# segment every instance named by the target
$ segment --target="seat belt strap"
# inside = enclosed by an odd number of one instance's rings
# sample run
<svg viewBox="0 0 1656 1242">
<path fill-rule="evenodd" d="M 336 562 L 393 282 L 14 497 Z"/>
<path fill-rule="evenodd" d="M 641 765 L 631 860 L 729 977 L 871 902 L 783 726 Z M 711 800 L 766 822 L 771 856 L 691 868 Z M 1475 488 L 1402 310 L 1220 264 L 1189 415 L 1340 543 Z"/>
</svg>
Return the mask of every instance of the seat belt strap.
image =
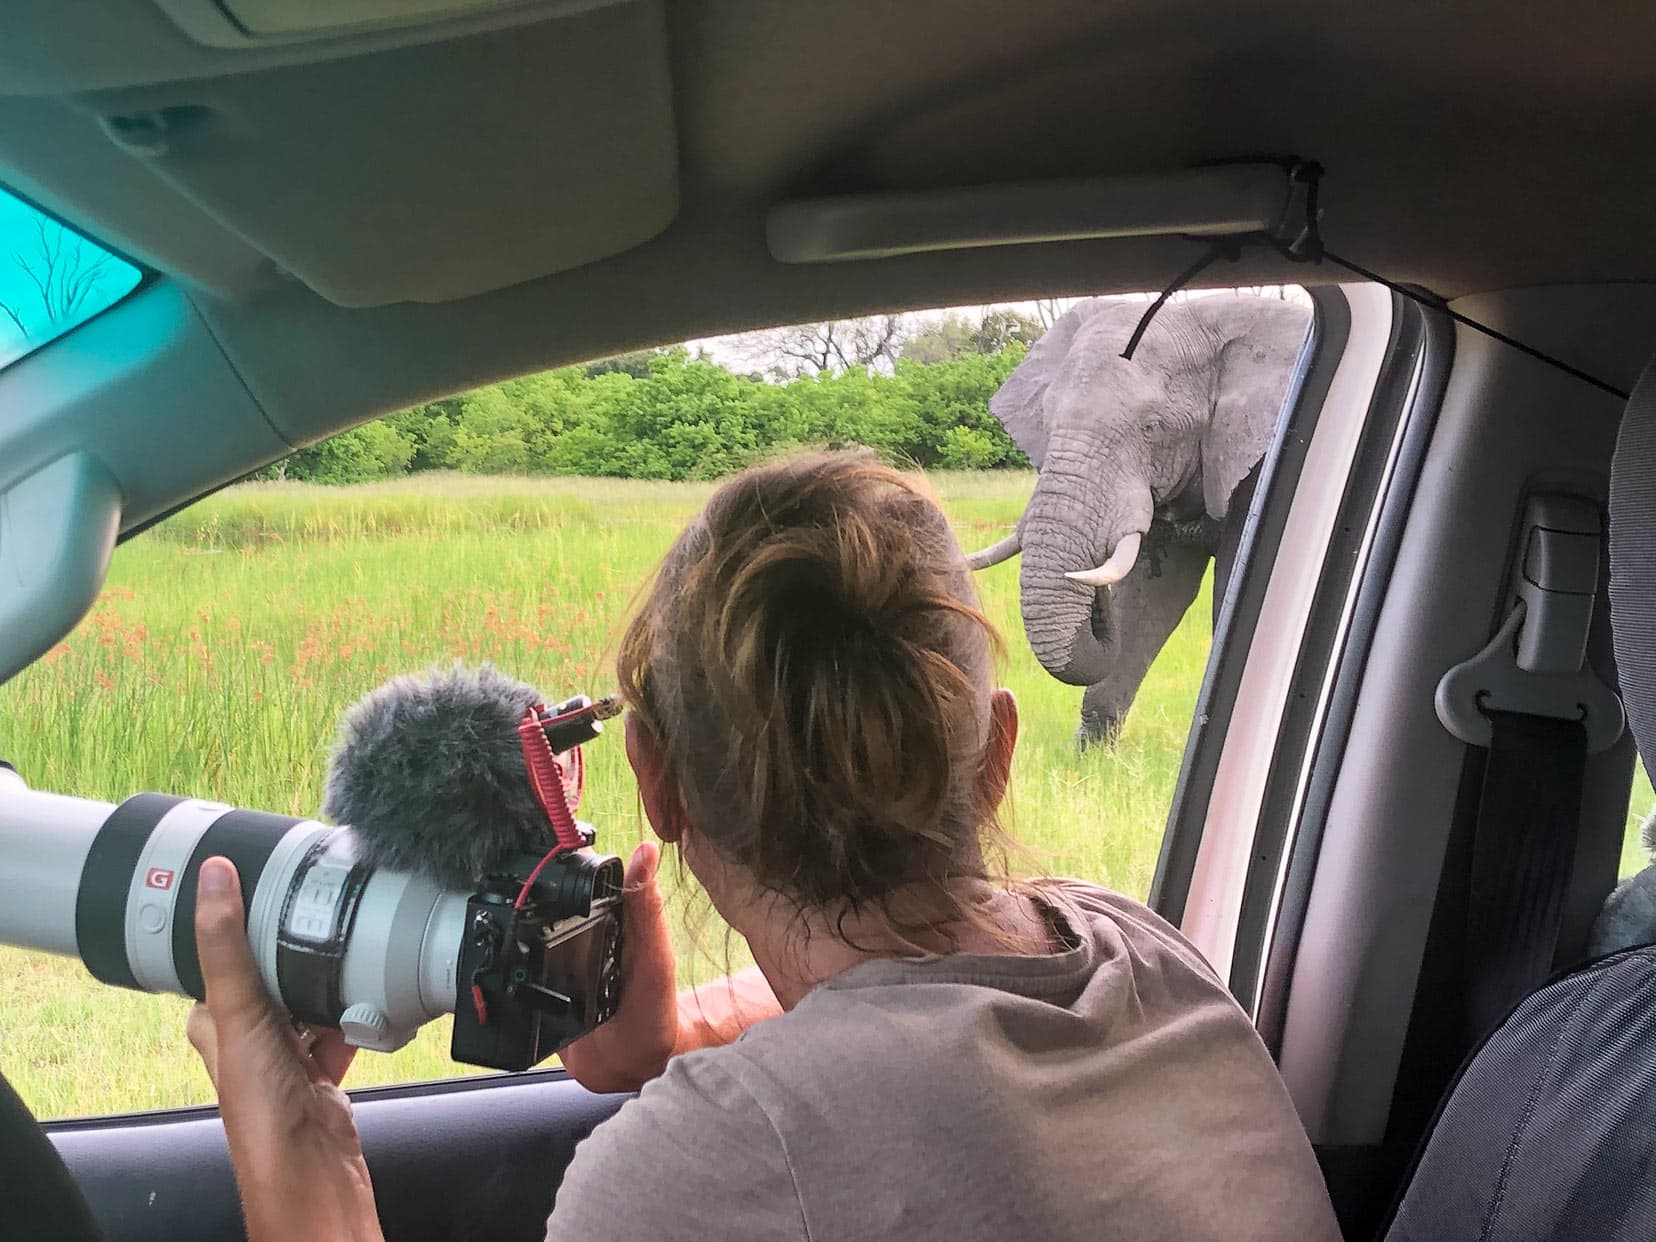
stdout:
<svg viewBox="0 0 1656 1242">
<path fill-rule="evenodd" d="M 1624 715 L 1619 697 L 1587 660 L 1591 623 L 1601 585 L 1603 522 L 1597 502 L 1567 493 L 1535 492 L 1526 497 L 1514 559 L 1507 616 L 1483 650 L 1444 673 L 1434 696 L 1439 719 L 1454 736 L 1488 752 L 1473 835 L 1465 919 L 1463 999 L 1467 1047 L 1475 1047 L 1514 1006 L 1552 973 L 1577 846 L 1586 757 L 1612 746 L 1623 731 Z"/>
<path fill-rule="evenodd" d="M 1587 728 L 1579 721 L 1494 710 L 1486 712 L 1492 729 L 1475 826 L 1465 936 L 1465 1007 L 1469 1038 L 1475 1043 L 1496 1027 L 1514 1006 L 1551 975 L 1576 852 L 1588 743 Z"/>
</svg>

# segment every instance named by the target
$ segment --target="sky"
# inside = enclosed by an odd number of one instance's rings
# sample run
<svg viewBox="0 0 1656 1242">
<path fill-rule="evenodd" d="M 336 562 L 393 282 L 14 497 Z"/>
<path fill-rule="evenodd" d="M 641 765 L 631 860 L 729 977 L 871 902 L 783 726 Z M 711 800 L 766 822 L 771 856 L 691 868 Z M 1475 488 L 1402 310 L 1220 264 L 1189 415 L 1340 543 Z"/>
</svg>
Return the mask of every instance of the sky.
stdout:
<svg viewBox="0 0 1656 1242">
<path fill-rule="evenodd" d="M 693 355 L 700 350 L 716 363 L 736 371 L 763 370 L 761 359 L 766 352 L 762 344 L 765 333 L 761 331 L 697 339 L 685 342 Z M 1038 303 L 1031 301 L 1012 301 L 918 310 L 904 313 L 905 326 L 909 334 L 926 324 L 936 322 L 952 314 L 959 315 L 975 323 L 989 310 L 1009 310 L 1040 319 Z M 1046 305 L 1049 313 L 1060 314 L 1084 298 L 1073 297 L 1050 300 Z M 1291 300 L 1310 302 L 1308 296 L 1296 286 L 1288 286 L 1286 296 Z M 1153 293 L 1116 295 L 1127 300 L 1147 302 L 1154 297 Z M 1176 295 L 1181 298 L 1234 291 L 1227 289 L 1215 289 Z M 1279 287 L 1268 286 L 1258 289 L 1241 290 L 1276 295 Z"/>
<path fill-rule="evenodd" d="M 764 332 L 750 332 L 696 339 L 685 343 L 693 355 L 700 349 L 714 362 L 733 370 L 760 369 L 754 366 L 756 353 L 763 352 L 756 347 Z M 1036 316 L 1036 302 L 1023 301 L 925 309 L 907 312 L 902 315 L 909 333 L 925 324 L 939 321 L 953 313 L 974 321 L 990 309 L 1005 309 Z M 1081 299 L 1055 299 L 1060 312 Z"/>
<path fill-rule="evenodd" d="M 0 368 L 5 366 L 119 300 L 137 284 L 142 273 L 120 259 L 111 257 L 95 288 L 71 316 L 52 322 L 30 273 L 40 274 L 44 260 L 38 223 L 44 217 L 32 207 L 0 190 L 0 304 L 20 316 L 25 333 L 5 310 L 0 308 Z M 81 243 L 79 257 L 82 264 L 98 254 L 91 243 Z M 50 219 L 46 225 L 48 242 L 53 241 L 62 227 Z M 71 255 L 77 252 L 72 237 L 61 253 Z"/>
</svg>

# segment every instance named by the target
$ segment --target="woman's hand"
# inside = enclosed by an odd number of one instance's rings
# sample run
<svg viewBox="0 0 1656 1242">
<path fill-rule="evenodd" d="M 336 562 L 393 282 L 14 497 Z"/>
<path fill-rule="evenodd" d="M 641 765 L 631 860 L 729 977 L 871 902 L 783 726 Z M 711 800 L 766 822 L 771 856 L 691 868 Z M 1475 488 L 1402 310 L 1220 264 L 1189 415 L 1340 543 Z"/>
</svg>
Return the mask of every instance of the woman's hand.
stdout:
<svg viewBox="0 0 1656 1242">
<path fill-rule="evenodd" d="M 382 1237 L 369 1178 L 347 1097 L 338 1086 L 355 1053 L 335 1030 L 301 1034 L 268 999 L 246 938 L 242 894 L 234 866 L 217 856 L 202 863 L 198 880 L 195 926 L 198 956 L 208 999 L 191 1010 L 187 1031 L 215 1086 L 244 1208 L 249 1242 L 269 1242 L 304 1237 L 339 1242 L 378 1242 Z"/>
<path fill-rule="evenodd" d="M 621 1000 L 614 1018 L 562 1050 L 560 1057 L 567 1071 L 589 1090 L 597 1092 L 635 1091 L 663 1072 L 671 1055 L 730 1043 L 752 1024 L 783 1012 L 764 976 L 756 966 L 695 988 L 677 991 L 675 960 L 657 880 L 660 848 L 648 841 L 636 849 L 627 867 L 623 896 L 624 935 Z"/>
<path fill-rule="evenodd" d="M 678 1006 L 676 998 L 676 966 L 657 879 L 660 858 L 659 847 L 650 841 L 637 846 L 626 868 L 622 900 L 623 933 L 621 995 L 616 1014 L 608 1022 L 564 1048 L 559 1055 L 564 1066 L 581 1085 L 594 1092 L 632 1092 L 663 1072 L 678 1040 Z"/>
</svg>

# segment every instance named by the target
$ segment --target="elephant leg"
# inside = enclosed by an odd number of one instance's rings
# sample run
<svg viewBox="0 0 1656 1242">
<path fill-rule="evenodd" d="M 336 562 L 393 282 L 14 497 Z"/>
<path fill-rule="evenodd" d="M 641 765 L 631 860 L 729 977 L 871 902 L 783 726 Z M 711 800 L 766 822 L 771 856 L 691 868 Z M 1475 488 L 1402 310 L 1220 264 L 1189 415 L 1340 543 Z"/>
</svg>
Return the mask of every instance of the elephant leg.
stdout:
<svg viewBox="0 0 1656 1242">
<path fill-rule="evenodd" d="M 1096 743 L 1112 744 L 1152 663 L 1197 596 L 1210 557 L 1207 547 L 1168 538 L 1159 542 L 1153 558 L 1148 548 L 1128 576 L 1110 588 L 1109 605 L 1118 631 L 1117 659 L 1108 678 L 1088 687 L 1084 693 L 1077 741 L 1082 750 Z"/>
<path fill-rule="evenodd" d="M 1263 463 L 1258 461 L 1231 494 L 1221 528 L 1218 546 L 1214 554 L 1214 583 L 1211 604 L 1213 629 L 1216 629 L 1231 575 Z"/>
</svg>

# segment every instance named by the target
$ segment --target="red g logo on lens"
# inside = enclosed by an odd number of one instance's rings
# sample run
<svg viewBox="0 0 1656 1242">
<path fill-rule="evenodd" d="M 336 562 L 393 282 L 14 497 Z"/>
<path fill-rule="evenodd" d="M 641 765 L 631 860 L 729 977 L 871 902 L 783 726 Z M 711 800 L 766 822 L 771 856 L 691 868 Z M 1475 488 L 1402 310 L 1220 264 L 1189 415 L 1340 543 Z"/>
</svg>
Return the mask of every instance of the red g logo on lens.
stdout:
<svg viewBox="0 0 1656 1242">
<path fill-rule="evenodd" d="M 161 890 L 169 890 L 173 884 L 174 872 L 170 870 L 159 868 L 150 868 L 146 874 L 145 885 L 150 888 Z"/>
</svg>

